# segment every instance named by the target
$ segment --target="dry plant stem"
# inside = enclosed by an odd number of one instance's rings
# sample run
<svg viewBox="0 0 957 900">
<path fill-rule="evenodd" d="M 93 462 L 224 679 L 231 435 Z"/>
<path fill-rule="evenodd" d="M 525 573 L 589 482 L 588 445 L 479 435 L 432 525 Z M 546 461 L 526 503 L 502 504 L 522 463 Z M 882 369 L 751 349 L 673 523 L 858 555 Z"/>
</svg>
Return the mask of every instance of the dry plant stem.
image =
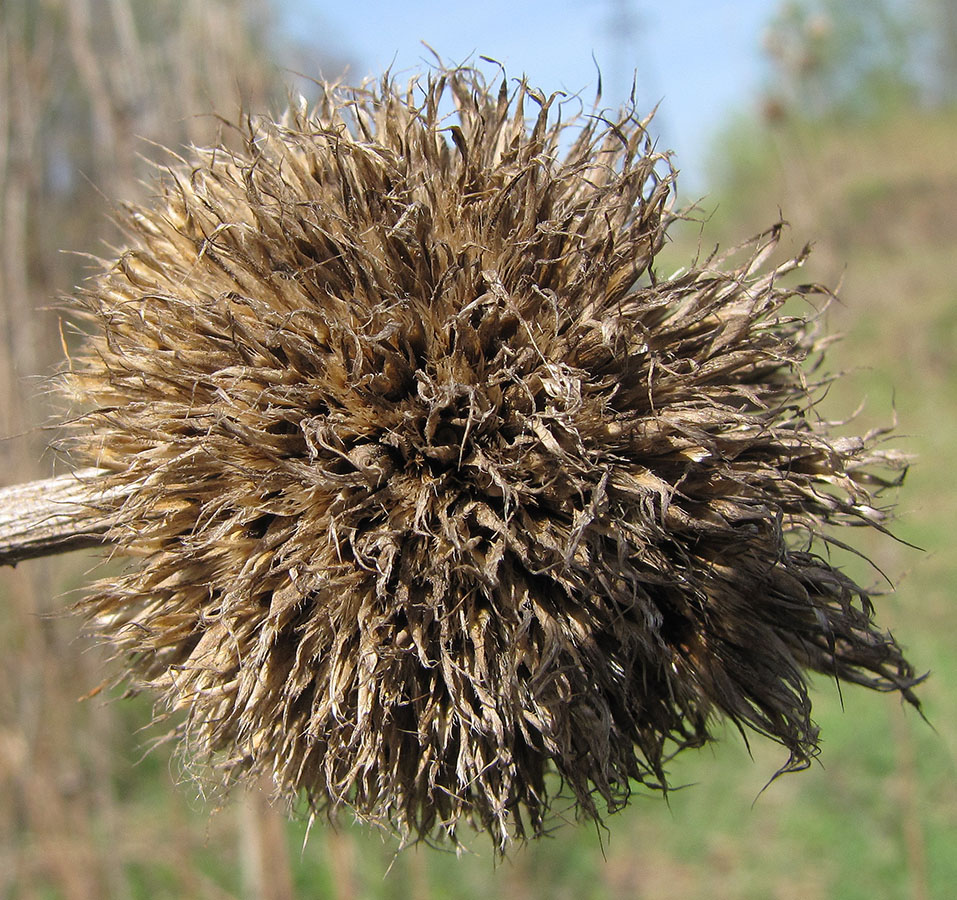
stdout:
<svg viewBox="0 0 957 900">
<path fill-rule="evenodd" d="M 105 534 L 113 523 L 113 511 L 128 490 L 106 487 L 98 480 L 99 470 L 91 468 L 58 477 L 0 488 L 0 564 L 14 565 L 22 560 L 101 545 Z"/>
</svg>

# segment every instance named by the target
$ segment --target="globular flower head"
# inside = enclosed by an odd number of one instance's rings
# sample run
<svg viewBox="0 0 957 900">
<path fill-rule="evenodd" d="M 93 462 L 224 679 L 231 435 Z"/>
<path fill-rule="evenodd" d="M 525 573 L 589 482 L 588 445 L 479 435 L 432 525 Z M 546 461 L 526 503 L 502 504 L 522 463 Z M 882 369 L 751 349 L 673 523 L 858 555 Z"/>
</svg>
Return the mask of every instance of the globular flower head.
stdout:
<svg viewBox="0 0 957 900">
<path fill-rule="evenodd" d="M 778 279 L 799 261 L 768 269 L 775 228 L 738 258 L 712 258 L 664 279 L 653 268 L 673 215 L 673 172 L 635 116 L 560 121 L 564 104 L 521 83 L 490 88 L 476 71 L 442 70 L 402 91 L 390 79 L 373 89 L 330 89 L 316 110 L 294 109 L 281 121 L 247 120 L 240 149 L 196 149 L 170 166 L 154 203 L 125 213 L 129 248 L 76 298 L 91 332 L 66 381 L 84 411 L 73 429 L 74 449 L 126 495 L 110 539 L 132 562 L 124 574 L 99 583 L 83 608 L 129 659 L 134 683 L 161 691 L 170 708 L 184 708 L 187 741 L 229 773 L 268 773 L 284 796 L 304 796 L 314 810 L 347 806 L 412 838 L 455 834 L 463 822 L 492 834 L 497 843 L 545 831 L 551 806 L 563 790 L 585 818 L 622 805 L 635 785 L 666 788 L 666 760 L 677 750 L 702 745 L 719 716 L 783 743 L 791 769 L 805 765 L 818 749 L 805 679 L 808 669 L 912 697 L 913 673 L 894 641 L 874 625 L 868 593 L 824 558 L 838 525 L 881 526 L 884 515 L 870 498 L 900 461 L 866 438 L 838 440 L 817 416 L 804 362 L 817 348 L 808 318 L 783 311 L 788 298 L 820 288 L 784 289 Z"/>
</svg>

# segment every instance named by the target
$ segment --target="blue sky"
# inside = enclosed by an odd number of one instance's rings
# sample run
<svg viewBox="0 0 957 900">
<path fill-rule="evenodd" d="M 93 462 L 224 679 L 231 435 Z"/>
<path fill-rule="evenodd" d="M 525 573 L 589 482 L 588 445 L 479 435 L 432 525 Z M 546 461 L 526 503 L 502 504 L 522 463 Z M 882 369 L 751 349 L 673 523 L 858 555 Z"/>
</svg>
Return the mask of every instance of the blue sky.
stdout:
<svg viewBox="0 0 957 900">
<path fill-rule="evenodd" d="M 638 73 L 638 108 L 645 112 L 661 101 L 655 129 L 661 144 L 675 150 L 681 199 L 688 202 L 707 190 L 706 163 L 715 133 L 727 116 L 753 109 L 764 71 L 760 45 L 763 28 L 777 7 L 775 0 L 675 0 L 653 3 L 643 0 L 470 0 L 464 3 L 423 0 L 329 2 L 325 0 L 283 0 L 283 22 L 287 31 L 353 62 L 349 80 L 380 73 L 390 65 L 395 72 L 424 68 L 432 58 L 421 42 L 434 47 L 447 62 L 460 62 L 483 55 L 502 61 L 510 77 L 524 74 L 541 89 L 580 92 L 590 103 L 597 83 L 595 59 L 603 72 L 605 102 L 615 106 L 628 92 L 633 71 Z"/>
</svg>

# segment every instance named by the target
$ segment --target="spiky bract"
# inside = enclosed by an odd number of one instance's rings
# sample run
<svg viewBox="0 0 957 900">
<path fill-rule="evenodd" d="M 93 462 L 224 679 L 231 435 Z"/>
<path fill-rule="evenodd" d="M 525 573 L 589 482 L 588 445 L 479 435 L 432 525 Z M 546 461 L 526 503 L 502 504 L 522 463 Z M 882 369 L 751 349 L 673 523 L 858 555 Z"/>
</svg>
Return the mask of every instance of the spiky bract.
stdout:
<svg viewBox="0 0 957 900">
<path fill-rule="evenodd" d="M 868 594 L 818 555 L 832 526 L 881 522 L 868 494 L 889 458 L 865 440 L 834 440 L 815 415 L 800 365 L 814 347 L 807 320 L 783 315 L 782 269 L 761 271 L 777 230 L 756 241 L 743 263 L 712 259 L 662 281 L 651 268 L 672 218 L 672 171 L 635 117 L 560 124 L 559 102 L 520 84 L 491 91 L 472 70 L 441 71 L 401 93 L 390 80 L 371 90 L 330 90 L 317 111 L 294 110 L 280 123 L 247 121 L 243 148 L 196 150 L 171 166 L 158 201 L 124 216 L 131 247 L 77 299 L 96 327 L 67 381 L 86 411 L 73 433 L 81 454 L 131 490 L 112 538 L 136 564 L 98 587 L 85 609 L 130 660 L 136 684 L 162 689 L 170 707 L 186 709 L 186 735 L 229 772 L 267 772 L 283 795 L 303 794 L 316 810 L 346 805 L 411 837 L 452 834 L 464 820 L 505 845 L 510 837 L 542 833 L 560 785 L 586 817 L 621 805 L 635 783 L 663 788 L 669 754 L 705 742 L 716 715 L 775 738 L 789 750 L 788 769 L 804 765 L 818 749 L 804 675 L 808 669 L 912 697 L 913 673 L 895 643 L 873 625 Z"/>
</svg>

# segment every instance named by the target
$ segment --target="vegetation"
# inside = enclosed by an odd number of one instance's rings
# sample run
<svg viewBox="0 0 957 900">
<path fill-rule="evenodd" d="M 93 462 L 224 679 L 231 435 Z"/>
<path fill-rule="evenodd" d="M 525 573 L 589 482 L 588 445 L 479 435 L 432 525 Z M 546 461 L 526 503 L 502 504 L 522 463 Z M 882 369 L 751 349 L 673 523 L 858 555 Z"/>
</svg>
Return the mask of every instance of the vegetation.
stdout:
<svg viewBox="0 0 957 900">
<path fill-rule="evenodd" d="M 716 154 L 724 160 L 712 196 L 718 211 L 703 210 L 703 246 L 737 241 L 785 215 L 791 222 L 781 257 L 814 240 L 814 251 L 800 278 L 842 285 L 828 321 L 847 335 L 828 358 L 853 372 L 834 387 L 820 408 L 836 418 L 853 414 L 860 396 L 868 397 L 849 432 L 898 421 L 896 447 L 916 454 L 894 533 L 924 553 L 882 536 L 861 546 L 898 585 L 878 602 L 879 612 L 920 668 L 933 670 L 920 695 L 935 732 L 891 697 L 838 688 L 824 676 L 814 684 L 814 711 L 824 738 L 822 766 L 763 785 L 787 757 L 770 742 L 753 741 L 749 753 L 732 730 L 711 749 L 685 754 L 669 768 L 673 783 L 690 785 L 661 799 L 636 797 L 628 809 L 609 818 L 607 832 L 569 825 L 493 867 L 491 847 L 480 841 L 463 857 L 422 848 L 395 856 L 395 845 L 362 827 L 334 830 L 318 819 L 301 854 L 305 825 L 281 823 L 258 796 L 201 798 L 151 720 L 150 697 L 106 703 L 109 690 L 77 703 L 114 671 L 100 652 L 76 637 L 76 620 L 42 616 L 64 605 L 63 593 L 88 582 L 89 559 L 27 564 L 3 575 L 1 678 L 12 688 L 0 694 L 0 895 L 13 898 L 293 896 L 374 897 L 657 897 L 946 898 L 957 880 L 957 765 L 953 596 L 957 573 L 947 550 L 954 503 L 950 464 L 957 439 L 957 301 L 952 275 L 957 226 L 955 209 L 957 116 L 944 64 L 941 77 L 923 81 L 914 103 L 880 105 L 862 115 L 837 114 L 827 103 L 803 116 L 786 102 L 765 106 L 765 120 L 734 124 L 733 135 L 750 128 L 747 143 L 723 135 Z M 254 64 L 258 56 L 238 4 L 109 4 L 110 17 L 86 16 L 94 2 L 36 4 L 6 1 L 0 8 L 6 54 L 0 74 L 0 220 L 4 355 L 3 434 L 24 436 L 0 444 L 10 482 L 46 474 L 52 465 L 41 449 L 49 434 L 29 429 L 47 416 L 23 388 L 26 376 L 48 370 L 59 357 L 55 318 L 42 310 L 83 276 L 80 263 L 55 251 L 65 246 L 101 253 L 102 199 L 76 172 L 81 168 L 110 197 L 135 196 L 138 171 L 128 169 L 137 133 L 170 144 L 179 126 L 203 142 L 215 124 L 190 112 L 235 108 L 236 71 L 247 73 L 249 106 L 267 105 L 274 75 Z M 126 74 L 90 75 L 89 59 L 135 61 L 143 103 L 122 102 Z M 686 263 L 700 230 L 690 226 L 660 268 Z M 849 557 L 834 561 L 863 583 L 881 584 L 881 577 Z M 217 76 L 188 68 L 197 58 L 223 60 Z M 168 8 L 163 29 L 144 18 L 146 8 Z M 933 31 L 940 58 L 947 60 L 945 28 Z M 153 109 L 152 129 L 129 117 Z M 198 29 L 199 16 L 223 16 Z"/>
<path fill-rule="evenodd" d="M 671 223 L 672 175 L 639 119 L 561 121 L 556 97 L 457 67 L 405 85 L 330 91 L 317 109 L 249 123 L 243 149 L 205 148 L 174 164 L 155 205 L 132 207 L 123 220 L 130 248 L 78 295 L 76 306 L 94 330 L 72 358 L 67 387 L 79 410 L 69 442 L 123 500 L 110 535 L 118 553 L 142 562 L 101 581 L 81 605 L 108 641 L 127 652 L 135 679 L 185 711 L 189 752 L 210 757 L 225 776 L 268 775 L 281 796 L 303 799 L 319 812 L 346 806 L 408 839 L 460 839 L 471 827 L 490 832 L 505 850 L 512 839 L 543 834 L 555 804 L 570 802 L 583 820 L 623 806 L 637 788 L 667 791 L 667 764 L 680 751 L 707 743 L 716 718 L 773 738 L 790 752 L 784 771 L 806 768 L 819 751 L 803 669 L 904 696 L 916 708 L 914 669 L 873 619 L 868 592 L 826 561 L 850 526 L 883 528 L 882 494 L 898 483 L 904 461 L 866 437 L 835 440 L 813 408 L 823 387 L 808 372 L 824 350 L 812 303 L 827 293 L 780 287 L 799 259 L 764 271 L 779 229 L 763 233 L 741 255 L 712 257 L 668 279 L 650 275 Z M 806 314 L 784 315 L 781 308 L 800 297 Z M 569 128 L 578 132 L 565 156 L 558 149 Z M 440 111 L 454 96 L 455 118 Z"/>
</svg>

